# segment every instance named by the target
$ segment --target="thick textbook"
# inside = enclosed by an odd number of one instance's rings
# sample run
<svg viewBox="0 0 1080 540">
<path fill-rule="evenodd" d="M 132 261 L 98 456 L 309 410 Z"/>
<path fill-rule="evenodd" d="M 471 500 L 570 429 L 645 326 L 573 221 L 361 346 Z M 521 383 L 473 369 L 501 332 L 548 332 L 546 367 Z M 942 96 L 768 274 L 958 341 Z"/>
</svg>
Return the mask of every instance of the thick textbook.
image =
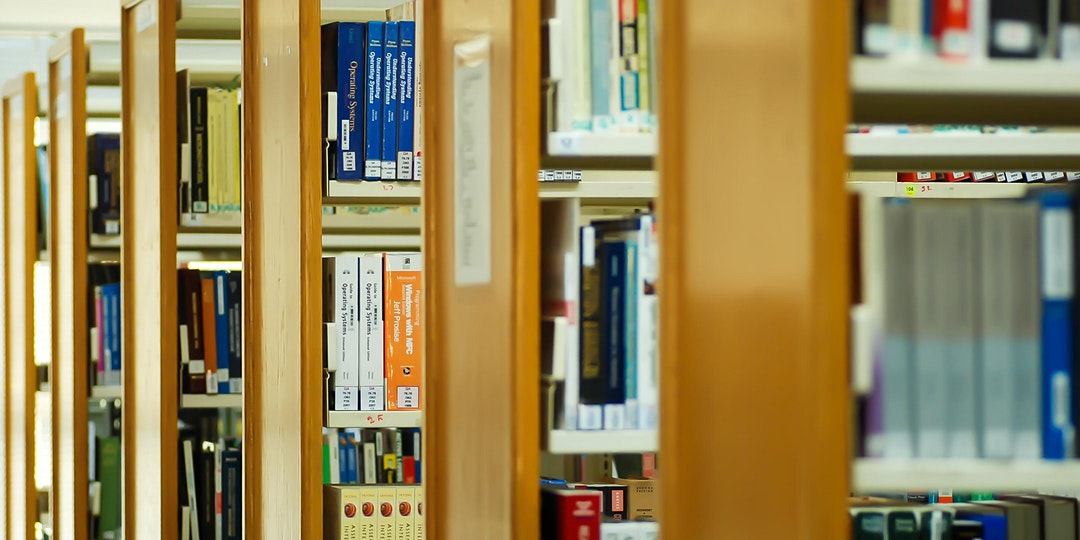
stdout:
<svg viewBox="0 0 1080 540">
<path fill-rule="evenodd" d="M 337 141 L 334 163 L 334 178 L 338 180 L 363 180 L 364 108 L 366 27 L 365 23 L 334 22 L 322 26 L 323 68 L 323 90 L 336 93 L 337 101 L 338 122 L 336 127 Z"/>
<path fill-rule="evenodd" d="M 398 54 L 398 46 L 399 23 L 395 21 L 384 22 L 382 98 L 382 110 L 381 167 L 380 179 L 385 180 L 395 180 L 397 171 L 397 140 L 399 96 L 398 91 L 398 73 L 400 61 Z"/>
<path fill-rule="evenodd" d="M 91 186 L 89 192 L 92 223 L 90 228 L 94 234 L 120 234 L 120 191 L 121 187 L 120 166 L 120 135 L 116 133 L 99 133 L 89 136 L 87 141 L 88 171 Z"/>
<path fill-rule="evenodd" d="M 414 117 L 414 108 L 415 104 L 414 91 L 414 69 L 416 38 L 416 25 L 414 21 L 399 21 L 398 26 L 399 35 L 398 42 L 398 103 L 397 164 L 397 180 L 413 180 L 413 155 L 415 130 Z"/>
<path fill-rule="evenodd" d="M 385 257 L 384 297 L 386 390 L 387 410 L 405 410 L 422 408 L 422 349 L 423 345 L 422 328 L 422 279 L 423 259 L 421 253 L 388 253 Z"/>
<path fill-rule="evenodd" d="M 365 54 L 366 62 L 365 85 L 364 180 L 381 180 L 381 160 L 383 92 L 382 87 L 384 64 L 383 49 L 384 22 L 373 21 L 367 23 L 367 30 Z"/>
</svg>

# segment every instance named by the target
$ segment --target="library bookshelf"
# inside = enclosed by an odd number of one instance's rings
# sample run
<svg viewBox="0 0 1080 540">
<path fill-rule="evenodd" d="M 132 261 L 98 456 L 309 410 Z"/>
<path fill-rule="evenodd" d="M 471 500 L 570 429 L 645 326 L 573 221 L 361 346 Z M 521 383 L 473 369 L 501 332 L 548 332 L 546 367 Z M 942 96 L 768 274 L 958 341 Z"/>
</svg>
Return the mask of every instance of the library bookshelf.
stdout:
<svg viewBox="0 0 1080 540">
<path fill-rule="evenodd" d="M 4 521 L 7 535 L 13 538 L 32 538 L 38 518 L 38 496 L 35 475 L 35 436 L 37 373 L 34 358 L 34 304 L 32 296 L 35 261 L 37 257 L 37 175 L 34 128 L 38 111 L 38 91 L 35 74 L 29 72 L 3 84 L 1 93 L 3 126 L 4 200 L 4 327 L 6 364 L 5 369 L 5 450 L 7 455 L 4 474 L 6 480 Z"/>
</svg>

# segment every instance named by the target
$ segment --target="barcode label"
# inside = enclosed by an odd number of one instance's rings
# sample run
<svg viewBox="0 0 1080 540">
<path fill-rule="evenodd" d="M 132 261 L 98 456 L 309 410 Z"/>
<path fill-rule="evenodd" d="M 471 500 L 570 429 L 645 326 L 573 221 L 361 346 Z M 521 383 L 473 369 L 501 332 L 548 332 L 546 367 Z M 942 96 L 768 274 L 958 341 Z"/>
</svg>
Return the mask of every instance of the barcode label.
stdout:
<svg viewBox="0 0 1080 540">
<path fill-rule="evenodd" d="M 356 171 L 356 152 L 342 152 L 342 165 L 343 171 Z"/>
<path fill-rule="evenodd" d="M 419 408 L 419 388 L 414 386 L 409 386 L 407 387 L 399 387 L 397 390 L 397 405 L 399 409 L 414 409 Z"/>
</svg>

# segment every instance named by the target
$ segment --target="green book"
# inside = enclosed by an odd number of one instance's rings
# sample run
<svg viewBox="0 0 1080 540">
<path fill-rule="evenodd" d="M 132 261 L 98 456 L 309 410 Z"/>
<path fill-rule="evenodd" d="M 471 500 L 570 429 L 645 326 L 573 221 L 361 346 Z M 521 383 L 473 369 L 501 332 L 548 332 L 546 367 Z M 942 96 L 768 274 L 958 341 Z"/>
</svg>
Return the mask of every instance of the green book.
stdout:
<svg viewBox="0 0 1080 540">
<path fill-rule="evenodd" d="M 324 436 L 323 439 L 322 449 L 323 463 L 323 484 L 331 484 L 330 467 L 330 449 Z"/>
<path fill-rule="evenodd" d="M 887 525 L 885 512 L 878 509 L 870 508 L 860 508 L 854 512 L 852 527 L 852 536 L 853 540 L 885 540 L 886 529 Z"/>
<path fill-rule="evenodd" d="M 121 441 L 119 437 L 107 437 L 98 440 L 97 459 L 97 477 L 100 483 L 100 512 L 97 535 L 97 540 L 116 540 L 120 538 L 121 520 Z"/>
<path fill-rule="evenodd" d="M 887 520 L 888 526 L 888 540 L 919 540 L 920 536 L 920 530 L 918 520 L 914 511 L 892 510 L 888 514 Z"/>
</svg>

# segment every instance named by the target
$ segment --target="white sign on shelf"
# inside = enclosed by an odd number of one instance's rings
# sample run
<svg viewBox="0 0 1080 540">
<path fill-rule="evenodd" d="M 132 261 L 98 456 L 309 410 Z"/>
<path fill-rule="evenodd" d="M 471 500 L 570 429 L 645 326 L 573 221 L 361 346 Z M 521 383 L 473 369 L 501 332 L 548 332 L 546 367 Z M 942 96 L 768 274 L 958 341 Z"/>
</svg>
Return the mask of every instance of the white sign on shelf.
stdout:
<svg viewBox="0 0 1080 540">
<path fill-rule="evenodd" d="M 456 44 L 454 51 L 454 147 L 455 283 L 460 286 L 481 285 L 491 282 L 491 184 L 490 39 L 486 36 Z"/>
</svg>

